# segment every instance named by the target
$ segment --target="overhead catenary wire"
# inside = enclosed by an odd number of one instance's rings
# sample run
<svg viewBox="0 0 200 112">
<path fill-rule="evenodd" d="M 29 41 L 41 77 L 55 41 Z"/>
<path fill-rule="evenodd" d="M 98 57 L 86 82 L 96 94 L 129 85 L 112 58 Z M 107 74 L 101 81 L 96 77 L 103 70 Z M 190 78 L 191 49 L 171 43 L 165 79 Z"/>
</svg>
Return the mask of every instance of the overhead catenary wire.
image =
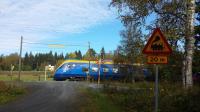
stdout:
<svg viewBox="0 0 200 112">
<path fill-rule="evenodd" d="M 73 47 L 77 47 L 77 46 L 82 49 L 84 48 L 88 48 L 88 45 L 84 44 L 67 44 L 66 42 L 64 45 L 62 41 L 62 43 L 54 42 L 31 42 L 26 40 L 24 41 L 23 42 L 23 47 L 25 52 L 27 52 L 31 49 L 26 49 L 29 48 L 31 48 L 29 47 L 34 48 L 30 50 L 32 51 L 30 52 L 46 52 L 47 50 L 49 51 L 53 51 L 62 53 L 66 51 L 66 49 L 68 46 Z"/>
<path fill-rule="evenodd" d="M 52 41 L 48 42 L 48 41 L 43 42 L 39 41 L 41 42 L 34 41 L 36 42 L 30 40 L 24 39 L 23 40 L 22 44 L 23 46 L 23 50 L 26 52 L 30 50 L 31 52 L 33 51 L 37 52 L 36 51 L 40 52 L 42 51 L 43 53 L 42 48 L 44 51 L 48 50 L 52 51 L 51 50 L 55 51 L 55 50 L 60 52 L 64 52 L 67 50 L 65 49 L 69 47 L 73 47 L 82 48 L 80 49 L 88 48 L 88 44 L 83 42 L 79 43 L 72 42 L 66 41 L 59 41 L 61 42 L 56 41 Z M 5 52 L 5 51 L 7 52 L 11 50 L 15 50 L 13 51 L 18 52 L 20 46 L 14 44 L 8 47 L 8 43 L 10 42 L 14 42 L 14 41 L 18 43 L 17 41 L 21 42 L 20 41 L 20 39 L 12 39 L 14 38 L 6 40 L 0 38 L 1 41 L 2 39 L 2 43 L 0 47 L 0 50 Z M 65 51 L 61 51 L 62 48 Z"/>
<path fill-rule="evenodd" d="M 69 46 L 75 46 L 88 47 L 88 45 L 74 44 L 65 44 L 51 43 L 45 43 L 33 42 L 29 42 L 25 41 L 22 43 L 26 44 L 30 44 L 43 45 L 47 46 L 52 45 L 56 45 Z"/>
</svg>

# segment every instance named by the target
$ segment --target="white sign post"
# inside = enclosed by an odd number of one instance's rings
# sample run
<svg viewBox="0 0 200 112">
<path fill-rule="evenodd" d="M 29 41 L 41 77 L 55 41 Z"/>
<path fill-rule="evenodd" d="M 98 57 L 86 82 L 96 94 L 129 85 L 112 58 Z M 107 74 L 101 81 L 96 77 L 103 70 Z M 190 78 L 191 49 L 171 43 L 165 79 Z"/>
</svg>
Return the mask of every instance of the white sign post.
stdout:
<svg viewBox="0 0 200 112">
<path fill-rule="evenodd" d="M 15 66 L 11 64 L 11 82 L 12 80 L 13 73 L 14 67 Z"/>
<path fill-rule="evenodd" d="M 46 82 L 47 72 L 48 66 L 45 66 L 45 80 Z"/>
<path fill-rule="evenodd" d="M 49 71 L 53 72 L 55 70 L 55 66 L 47 65 L 49 66 L 45 66 L 45 82 L 47 79 L 47 71 Z"/>
</svg>

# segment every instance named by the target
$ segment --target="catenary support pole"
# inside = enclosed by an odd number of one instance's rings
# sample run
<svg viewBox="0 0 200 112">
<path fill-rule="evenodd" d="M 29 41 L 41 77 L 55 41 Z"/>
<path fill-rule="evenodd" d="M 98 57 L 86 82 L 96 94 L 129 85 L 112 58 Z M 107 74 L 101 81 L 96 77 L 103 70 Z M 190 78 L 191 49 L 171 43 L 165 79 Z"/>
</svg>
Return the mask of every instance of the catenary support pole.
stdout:
<svg viewBox="0 0 200 112">
<path fill-rule="evenodd" d="M 18 79 L 20 82 L 21 74 L 21 59 L 22 55 L 21 57 L 22 53 L 22 47 L 23 41 L 23 37 L 21 35 L 20 48 L 19 58 L 19 62 L 18 75 Z"/>
<path fill-rule="evenodd" d="M 98 64 L 99 63 L 98 71 L 99 69 L 98 77 L 98 86 L 100 83 L 100 76 L 101 70 L 100 72 L 101 66 L 101 59 L 100 57 Z"/>
<path fill-rule="evenodd" d="M 88 49 L 89 53 L 89 63 L 88 68 L 87 81 L 89 80 L 90 70 L 90 65 L 91 53 L 90 46 L 90 42 L 88 42 L 88 47 L 89 51 Z"/>
</svg>

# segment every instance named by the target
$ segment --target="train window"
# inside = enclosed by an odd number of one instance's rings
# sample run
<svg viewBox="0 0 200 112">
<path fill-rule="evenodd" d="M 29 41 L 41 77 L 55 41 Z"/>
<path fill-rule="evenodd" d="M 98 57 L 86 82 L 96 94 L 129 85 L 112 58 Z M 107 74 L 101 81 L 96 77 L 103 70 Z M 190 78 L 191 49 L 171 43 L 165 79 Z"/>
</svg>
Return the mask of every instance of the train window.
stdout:
<svg viewBox="0 0 200 112">
<path fill-rule="evenodd" d="M 88 68 L 83 67 L 82 70 L 84 72 L 88 72 Z"/>
<path fill-rule="evenodd" d="M 109 72 L 109 69 L 107 68 L 103 68 L 103 72 Z"/>
<path fill-rule="evenodd" d="M 96 67 L 92 67 L 92 72 L 98 72 L 98 68 Z"/>
<path fill-rule="evenodd" d="M 60 68 L 62 69 L 66 67 L 68 64 L 63 64 Z"/>
<path fill-rule="evenodd" d="M 72 67 L 75 67 L 77 65 L 73 64 Z"/>
<path fill-rule="evenodd" d="M 65 72 L 69 70 L 69 68 L 70 70 L 69 65 L 64 65 L 63 67 L 62 65 L 63 72 Z"/>
<path fill-rule="evenodd" d="M 118 71 L 118 68 L 113 68 L 113 73 L 118 73 L 119 69 Z"/>
</svg>

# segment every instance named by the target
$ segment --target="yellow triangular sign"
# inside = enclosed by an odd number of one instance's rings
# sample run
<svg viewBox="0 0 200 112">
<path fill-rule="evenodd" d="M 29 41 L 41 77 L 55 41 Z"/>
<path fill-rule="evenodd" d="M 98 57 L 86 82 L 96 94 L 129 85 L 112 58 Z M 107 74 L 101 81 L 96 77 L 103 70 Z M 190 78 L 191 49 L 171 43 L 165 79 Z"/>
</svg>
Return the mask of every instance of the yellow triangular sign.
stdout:
<svg viewBox="0 0 200 112">
<path fill-rule="evenodd" d="M 157 54 L 155 55 L 164 54 L 169 54 L 173 51 L 172 50 L 163 34 L 162 33 L 159 28 L 156 28 L 153 32 L 153 33 L 149 39 L 143 50 L 143 53 L 146 54 Z"/>
</svg>

